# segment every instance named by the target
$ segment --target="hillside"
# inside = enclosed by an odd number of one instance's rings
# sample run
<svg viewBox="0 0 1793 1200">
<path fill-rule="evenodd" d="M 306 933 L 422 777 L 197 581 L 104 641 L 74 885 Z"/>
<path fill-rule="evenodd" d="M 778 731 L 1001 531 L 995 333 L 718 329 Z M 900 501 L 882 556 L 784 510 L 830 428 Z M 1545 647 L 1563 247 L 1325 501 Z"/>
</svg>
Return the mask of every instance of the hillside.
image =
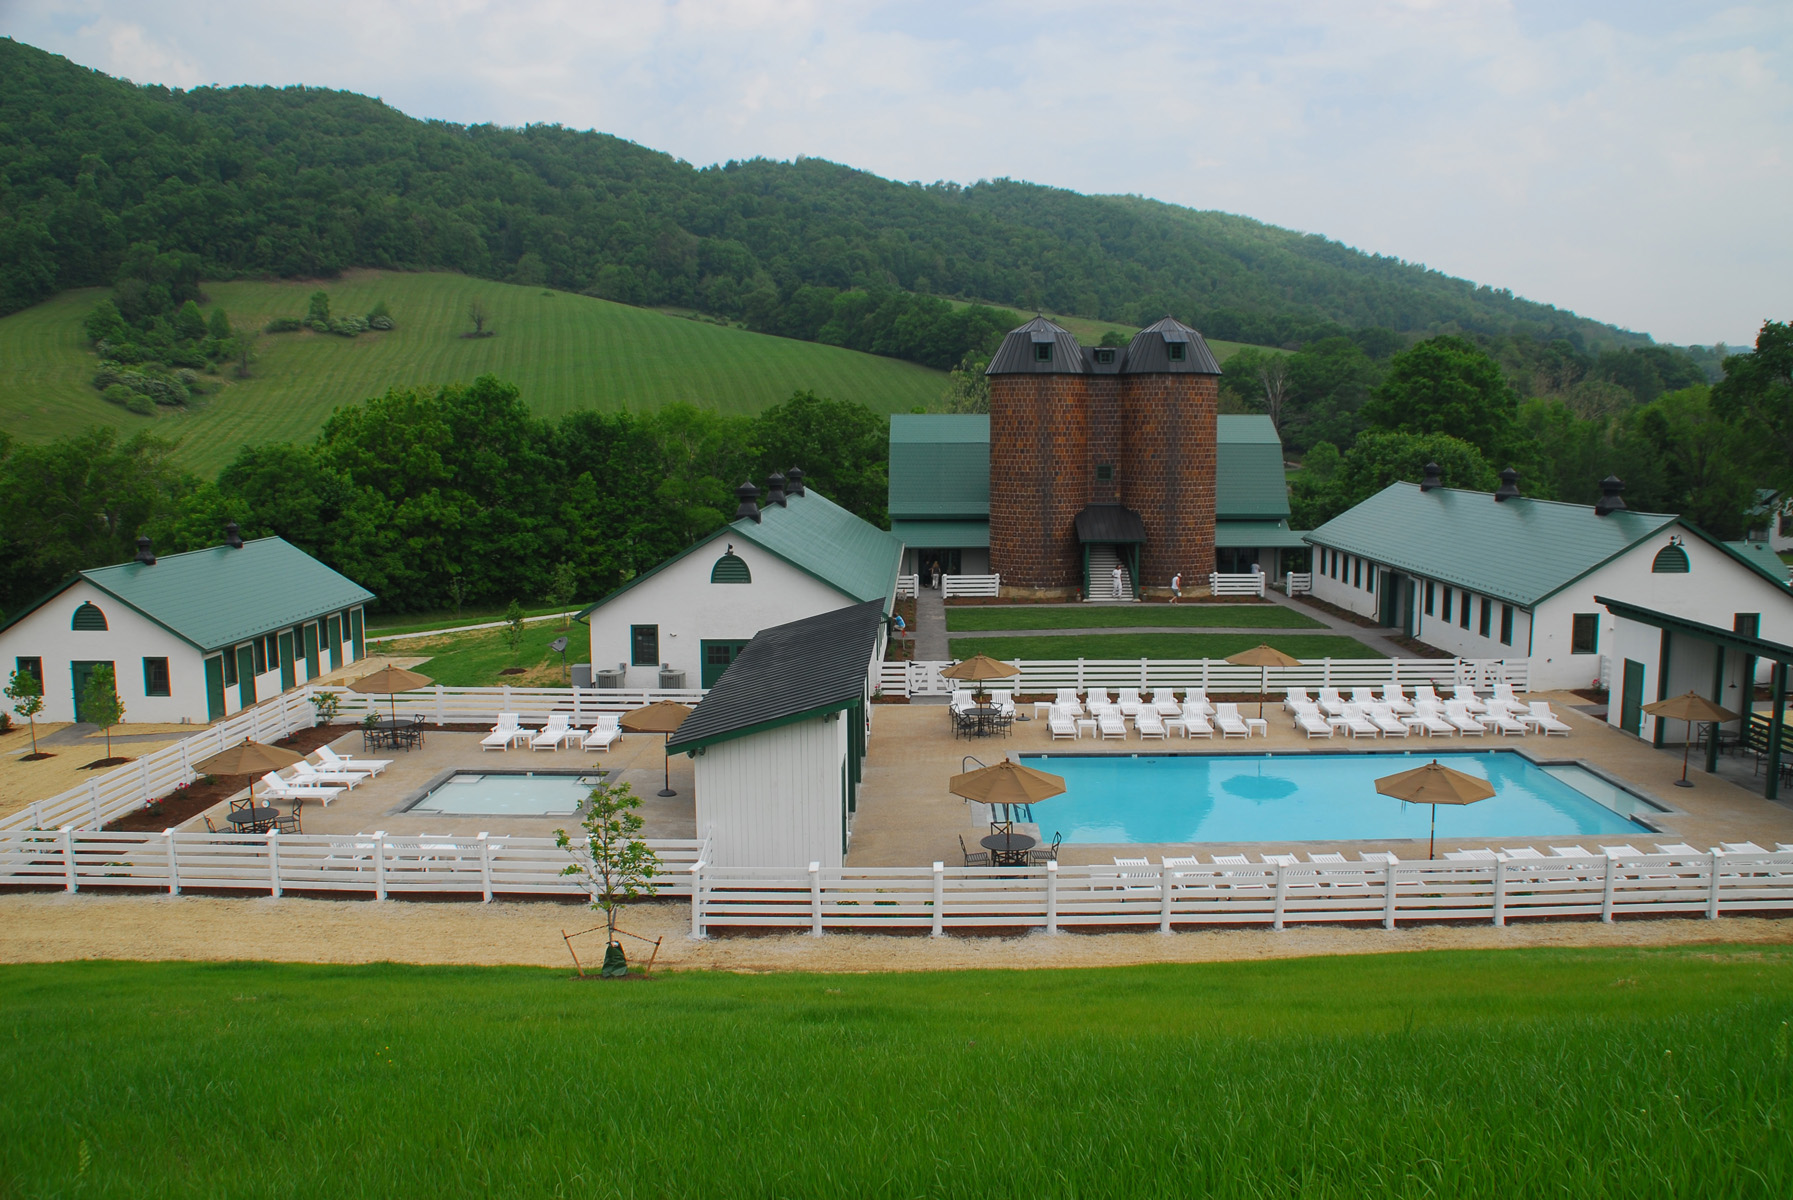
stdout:
<svg viewBox="0 0 1793 1200">
<path fill-rule="evenodd" d="M 81 335 L 81 318 L 103 291 L 75 290 L 0 321 L 0 427 L 23 440 L 42 441 L 99 423 L 183 439 L 181 460 L 210 474 L 245 444 L 311 439 L 334 406 L 360 401 L 396 385 L 470 380 L 488 371 L 516 384 L 536 414 L 553 418 L 577 409 L 645 409 L 681 401 L 730 413 L 754 413 L 804 388 L 890 413 L 939 400 L 944 376 L 917 365 L 834 347 L 777 338 L 587 297 L 443 274 L 357 271 L 322 286 L 338 309 L 364 311 L 383 298 L 399 323 L 397 330 L 347 339 L 305 331 L 260 337 L 254 378 L 240 382 L 225 368 L 223 390 L 184 414 L 165 409 L 155 418 L 140 417 L 102 400 L 90 383 L 98 362 Z M 302 313 L 316 282 L 243 282 L 207 283 L 209 301 L 225 308 L 239 327 L 258 328 L 274 317 Z M 466 309 L 477 298 L 490 310 L 496 337 L 467 340 Z"/>
<path fill-rule="evenodd" d="M 1135 197 L 1086 196 L 1015 181 L 907 186 L 822 160 L 749 161 L 702 169 L 611 136 L 547 126 L 507 129 L 417 121 L 369 97 L 310 88 L 142 89 L 10 40 L 0 40 L 0 273 L 0 313 L 41 301 L 60 289 L 111 283 L 129 246 L 148 241 L 197 256 L 204 276 L 322 277 L 355 267 L 452 271 L 642 304 L 685 306 L 744 320 L 751 328 L 945 366 L 990 338 L 989 320 L 952 321 L 940 295 L 1138 325 L 1171 312 L 1220 339 L 1285 344 L 1378 325 L 1410 336 L 1440 331 L 1564 338 L 1593 349 L 1648 340 L 1505 292 L 1229 214 L 1196 211 Z"/>
</svg>

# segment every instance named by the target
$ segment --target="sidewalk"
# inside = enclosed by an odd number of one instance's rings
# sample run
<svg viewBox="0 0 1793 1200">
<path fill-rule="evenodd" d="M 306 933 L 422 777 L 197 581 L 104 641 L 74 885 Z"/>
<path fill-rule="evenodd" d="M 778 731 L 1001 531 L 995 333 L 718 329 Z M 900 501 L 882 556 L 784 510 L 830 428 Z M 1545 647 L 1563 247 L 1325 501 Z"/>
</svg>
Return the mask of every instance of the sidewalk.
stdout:
<svg viewBox="0 0 1793 1200">
<path fill-rule="evenodd" d="M 1328 632 L 1354 638 L 1390 658 L 1413 658 L 1414 653 L 1391 640 L 1389 635 L 1400 635 L 1402 631 L 1394 628 L 1361 626 L 1333 615 L 1318 608 L 1297 602 L 1274 589 L 1266 588 L 1265 599 L 1324 624 Z"/>
</svg>

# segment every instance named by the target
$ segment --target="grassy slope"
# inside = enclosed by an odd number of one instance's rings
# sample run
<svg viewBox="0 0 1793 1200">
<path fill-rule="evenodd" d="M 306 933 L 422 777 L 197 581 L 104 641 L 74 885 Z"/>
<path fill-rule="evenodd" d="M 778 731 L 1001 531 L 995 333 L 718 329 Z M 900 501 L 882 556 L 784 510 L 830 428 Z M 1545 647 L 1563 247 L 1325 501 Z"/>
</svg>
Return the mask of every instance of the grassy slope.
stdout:
<svg viewBox="0 0 1793 1200">
<path fill-rule="evenodd" d="M 1046 314 L 1053 321 L 1075 335 L 1083 345 L 1097 345 L 1106 332 L 1117 332 L 1130 340 L 1138 331 L 1138 327 L 1084 317 Z M 1222 364 L 1238 350 L 1246 348 L 1247 344 L 1211 338 L 1204 338 L 1217 362 Z M 956 307 L 964 307 L 974 302 L 947 298 Z M 1276 353 L 1288 353 L 1280 347 L 1257 347 Z M 992 307 L 1003 308 L 1011 306 L 992 303 Z"/>
<path fill-rule="evenodd" d="M 80 321 L 103 290 L 73 291 L 0 321 L 0 427 L 25 440 L 45 440 L 97 423 L 185 438 L 184 461 L 197 468 L 217 468 L 245 444 L 310 438 L 335 406 L 354 403 L 395 386 L 462 381 L 490 372 L 515 383 L 535 411 L 550 418 L 581 408 L 646 410 L 679 401 L 730 412 L 753 413 L 804 388 L 890 413 L 938 400 L 945 376 L 917 365 L 832 347 L 761 335 L 590 298 L 451 275 L 360 271 L 332 283 L 242 282 L 206 284 L 211 303 L 223 305 L 237 326 L 258 328 L 277 315 L 303 315 L 309 294 L 321 286 L 338 312 L 363 313 L 384 298 L 400 327 L 393 332 L 348 339 L 305 332 L 261 337 L 256 379 L 230 384 L 191 414 L 143 418 L 106 403 L 89 384 L 97 365 L 81 334 Z M 463 340 L 468 302 L 484 301 L 498 336 Z"/>
<path fill-rule="evenodd" d="M 1038 660 L 1159 658 L 1172 659 L 1223 658 L 1267 641 L 1284 652 L 1302 659 L 1334 658 L 1367 659 L 1386 657 L 1354 639 L 1336 635 L 1276 633 L 1267 637 L 1254 634 L 1161 634 L 1151 633 L 1000 637 L 953 636 L 949 642 L 954 658 L 965 658 L 981 652 L 1004 661 L 1019 658 Z"/>
<path fill-rule="evenodd" d="M 1789 1059 L 1793 958 L 1784 950 L 1700 948 L 1696 951 L 1555 950 L 1412 954 L 1078 971 L 746 976 L 700 972 L 626 984 L 568 981 L 566 972 L 523 969 L 84 963 L 0 967 L 0 996 L 13 1042 L 0 1095 L 0 1194 L 172 1196 L 1030 1196 L 1784 1196 L 1793 1193 L 1793 1066 Z"/>
<path fill-rule="evenodd" d="M 564 663 L 568 665 L 589 661 L 589 628 L 575 622 L 567 629 L 558 618 L 526 623 L 521 648 L 514 655 L 505 639 L 506 629 L 472 631 L 433 638 L 406 639 L 379 643 L 374 651 L 398 657 L 428 656 L 428 661 L 414 668 L 444 686 L 491 687 L 508 683 L 517 686 L 564 686 L 561 655 L 551 652 L 549 643 L 564 635 L 568 640 Z M 523 675 L 504 676 L 499 673 L 514 665 L 524 668 Z"/>
<path fill-rule="evenodd" d="M 1073 628 L 1164 626 L 1307 629 L 1324 627 L 1321 622 L 1276 605 L 1184 605 L 1154 604 L 1129 607 L 1085 606 L 950 607 L 946 610 L 948 631 L 1007 630 L 1047 630 Z"/>
</svg>

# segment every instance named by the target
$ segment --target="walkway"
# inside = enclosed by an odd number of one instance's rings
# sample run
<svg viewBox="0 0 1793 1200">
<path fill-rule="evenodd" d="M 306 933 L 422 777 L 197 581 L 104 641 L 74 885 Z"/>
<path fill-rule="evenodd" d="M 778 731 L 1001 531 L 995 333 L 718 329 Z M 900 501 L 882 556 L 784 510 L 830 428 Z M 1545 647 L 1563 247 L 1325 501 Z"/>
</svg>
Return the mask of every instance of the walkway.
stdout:
<svg viewBox="0 0 1793 1200">
<path fill-rule="evenodd" d="M 1328 632 L 1354 638 L 1390 658 L 1416 658 L 1413 652 L 1390 640 L 1390 635 L 1400 635 L 1403 631 L 1395 628 L 1362 626 L 1334 615 L 1316 607 L 1297 602 L 1278 591 L 1266 589 L 1265 599 L 1302 614 L 1325 625 Z"/>
<path fill-rule="evenodd" d="M 914 631 L 915 659 L 919 661 L 945 661 L 951 657 L 948 642 L 944 602 L 940 591 L 923 587 L 918 593 L 917 602 L 916 627 Z"/>
</svg>

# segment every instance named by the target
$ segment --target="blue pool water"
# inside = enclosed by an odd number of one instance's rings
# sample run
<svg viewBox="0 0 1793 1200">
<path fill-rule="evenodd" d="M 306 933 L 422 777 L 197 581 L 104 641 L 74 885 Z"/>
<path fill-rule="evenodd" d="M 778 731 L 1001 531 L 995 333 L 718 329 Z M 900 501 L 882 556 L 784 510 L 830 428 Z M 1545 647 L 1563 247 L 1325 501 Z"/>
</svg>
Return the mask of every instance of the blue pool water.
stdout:
<svg viewBox="0 0 1793 1200">
<path fill-rule="evenodd" d="M 1158 843 L 1425 839 L 1432 809 L 1377 795 L 1373 780 L 1423 765 L 1432 760 L 1492 782 L 1496 796 L 1470 805 L 1437 807 L 1437 833 L 1440 840 L 1563 837 L 1649 834 L 1649 828 L 1596 801 L 1569 781 L 1583 778 L 1617 791 L 1581 768 L 1541 767 L 1514 753 L 1448 753 L 1440 754 L 1306 754 L 1214 756 L 1022 756 L 1026 764 L 1064 777 L 1068 793 L 1032 806 L 1033 817 L 1048 838 L 1060 831 L 1066 843 Z"/>
<path fill-rule="evenodd" d="M 409 808 L 410 813 L 453 815 L 522 815 L 573 816 L 601 778 L 597 775 L 584 775 L 513 773 L 455 774 Z"/>
</svg>

